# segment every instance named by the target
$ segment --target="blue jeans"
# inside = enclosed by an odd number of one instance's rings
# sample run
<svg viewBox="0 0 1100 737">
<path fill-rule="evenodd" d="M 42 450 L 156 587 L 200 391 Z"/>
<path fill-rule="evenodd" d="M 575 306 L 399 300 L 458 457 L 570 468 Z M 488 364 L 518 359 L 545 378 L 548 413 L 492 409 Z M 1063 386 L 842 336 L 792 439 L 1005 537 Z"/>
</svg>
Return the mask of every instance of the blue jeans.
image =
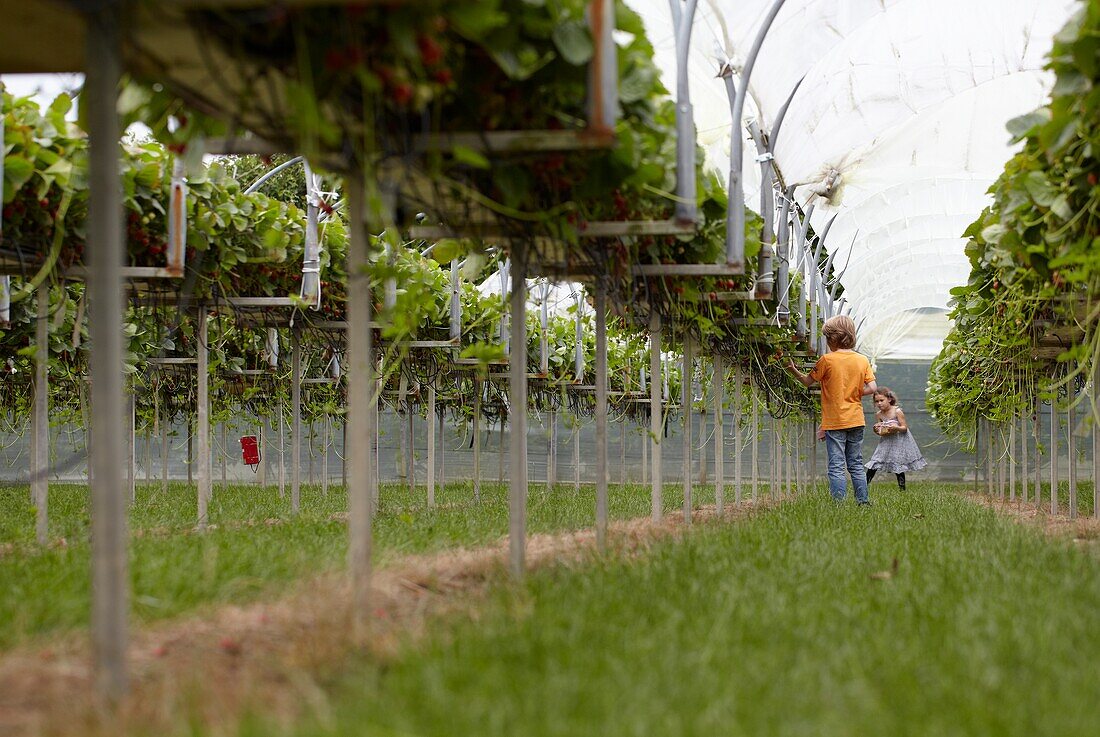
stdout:
<svg viewBox="0 0 1100 737">
<path fill-rule="evenodd" d="M 847 487 L 845 467 L 852 480 L 856 501 L 861 504 L 869 501 L 866 471 L 862 459 L 862 445 L 865 427 L 852 428 L 826 431 L 827 471 L 831 496 L 838 502 L 845 499 Z"/>
</svg>

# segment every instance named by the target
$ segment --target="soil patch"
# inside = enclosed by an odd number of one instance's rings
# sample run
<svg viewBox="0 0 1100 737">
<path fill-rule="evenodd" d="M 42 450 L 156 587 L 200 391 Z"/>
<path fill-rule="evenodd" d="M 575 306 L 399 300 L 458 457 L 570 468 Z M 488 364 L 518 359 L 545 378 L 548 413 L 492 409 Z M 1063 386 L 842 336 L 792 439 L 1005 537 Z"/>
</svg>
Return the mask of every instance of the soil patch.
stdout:
<svg viewBox="0 0 1100 737">
<path fill-rule="evenodd" d="M 1033 502 L 1011 501 L 979 494 L 966 494 L 967 498 L 978 504 L 989 507 L 1023 524 L 1027 524 L 1040 528 L 1047 534 L 1054 537 L 1072 540 L 1076 543 L 1084 545 L 1095 545 L 1100 543 L 1100 518 L 1079 516 L 1076 520 L 1069 518 L 1068 514 L 1049 514 L 1049 500 L 1041 507 L 1037 508 Z"/>
</svg>

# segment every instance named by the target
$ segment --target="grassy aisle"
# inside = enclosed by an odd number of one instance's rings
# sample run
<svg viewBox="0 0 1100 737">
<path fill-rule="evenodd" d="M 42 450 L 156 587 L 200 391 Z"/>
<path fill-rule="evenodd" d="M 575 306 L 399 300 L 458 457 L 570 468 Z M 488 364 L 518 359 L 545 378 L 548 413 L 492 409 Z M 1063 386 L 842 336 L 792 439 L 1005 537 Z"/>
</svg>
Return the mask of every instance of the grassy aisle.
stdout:
<svg viewBox="0 0 1100 737">
<path fill-rule="evenodd" d="M 874 508 L 837 507 L 821 496 L 801 500 L 742 523 L 709 526 L 681 542 L 662 543 L 642 562 L 611 561 L 585 568 L 561 567 L 539 571 L 519 590 L 502 586 L 476 621 L 441 622 L 429 642 L 408 646 L 392 664 L 358 663 L 328 684 L 333 708 L 323 724 L 302 725 L 297 735 L 922 735 L 1095 735 L 1100 721 L 1100 556 L 1006 521 L 942 488 L 915 483 L 907 497 L 879 486 Z M 251 723 L 241 733 L 267 736 L 273 731 Z M 895 556 L 900 564 L 892 577 L 871 575 L 890 570 Z"/>
<path fill-rule="evenodd" d="M 343 566 L 347 549 L 346 496 L 339 486 L 322 495 L 319 486 L 302 486 L 301 514 L 291 516 L 288 498 L 279 499 L 273 486 L 263 490 L 253 485 L 215 487 L 210 507 L 211 530 L 195 535 L 195 488 L 173 483 L 165 494 L 157 484 L 138 487 L 138 497 L 130 512 L 133 609 L 139 623 L 174 616 L 208 603 L 243 602 L 273 594 L 293 580 Z M 50 492 L 50 548 L 42 551 L 34 543 L 34 512 L 26 485 L 0 486 L 0 651 L 31 638 L 87 626 L 90 591 L 89 522 L 86 485 L 52 485 Z M 489 544 L 506 535 L 508 527 L 507 487 L 483 482 L 481 502 L 475 503 L 469 482 L 438 489 L 436 510 L 426 509 L 423 486 L 414 494 L 405 487 L 386 485 L 381 491 L 381 504 L 374 528 L 376 560 L 382 565 L 394 556 Z M 532 484 L 528 507 L 530 533 L 585 528 L 594 525 L 595 495 L 592 485 L 575 494 L 571 484 L 558 486 L 551 494 L 542 484 Z M 649 515 L 649 486 L 631 485 L 610 489 L 610 515 L 615 520 Z M 672 509 L 680 504 L 679 488 L 666 488 L 666 507 Z M 697 503 L 713 502 L 713 487 L 697 490 Z"/>
</svg>

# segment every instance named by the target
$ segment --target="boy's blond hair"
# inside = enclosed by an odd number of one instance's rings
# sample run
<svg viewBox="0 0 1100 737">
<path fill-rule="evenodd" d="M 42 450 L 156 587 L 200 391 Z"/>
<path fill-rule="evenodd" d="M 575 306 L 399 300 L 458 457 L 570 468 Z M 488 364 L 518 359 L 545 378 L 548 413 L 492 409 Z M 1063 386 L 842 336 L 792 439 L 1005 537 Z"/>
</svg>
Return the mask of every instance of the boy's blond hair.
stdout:
<svg viewBox="0 0 1100 737">
<path fill-rule="evenodd" d="M 831 348 L 838 349 L 854 349 L 856 344 L 856 326 L 853 320 L 847 315 L 838 315 L 826 320 L 822 327 L 822 333 Z"/>
</svg>

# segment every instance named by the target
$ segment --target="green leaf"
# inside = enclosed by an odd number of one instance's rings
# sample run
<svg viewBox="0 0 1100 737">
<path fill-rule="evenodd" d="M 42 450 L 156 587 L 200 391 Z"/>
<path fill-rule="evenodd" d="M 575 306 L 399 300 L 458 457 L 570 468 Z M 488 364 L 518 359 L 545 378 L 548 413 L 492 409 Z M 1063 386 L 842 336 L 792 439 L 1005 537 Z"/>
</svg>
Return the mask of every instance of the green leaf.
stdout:
<svg viewBox="0 0 1100 737">
<path fill-rule="evenodd" d="M 4 195 L 4 202 L 9 202 L 13 199 L 16 192 L 30 179 L 34 172 L 33 163 L 19 154 L 10 154 L 4 158 L 4 167 L 3 172 L 5 183 L 11 187 L 5 187 L 5 193 L 10 190 L 11 196 Z"/>
<path fill-rule="evenodd" d="M 1044 172 L 1039 171 L 1030 172 L 1024 182 L 1026 189 L 1036 204 L 1046 207 L 1049 207 L 1057 196 L 1057 191 L 1050 182 Z"/>
<path fill-rule="evenodd" d="M 512 79 L 519 81 L 526 80 L 553 60 L 557 54 L 549 50 L 540 55 L 538 49 L 529 44 L 522 44 L 514 48 L 508 49 L 486 49 L 503 71 Z"/>
<path fill-rule="evenodd" d="M 552 33 L 552 40 L 564 59 L 570 63 L 577 66 L 585 64 L 592 58 L 594 51 L 593 43 L 587 25 L 578 20 L 568 20 L 557 25 Z"/>
<path fill-rule="evenodd" d="M 506 25 L 509 21 L 509 16 L 497 9 L 497 2 L 474 2 L 472 3 L 452 3 L 448 5 L 447 16 L 451 25 L 459 34 L 472 41 L 477 42 L 483 40 L 486 34 L 495 29 Z"/>
<path fill-rule="evenodd" d="M 1039 126 L 1044 124 L 1049 121 L 1051 117 L 1049 109 L 1044 108 L 1009 120 L 1006 127 L 1011 136 L 1013 141 L 1017 141 L 1026 136 Z"/>
<path fill-rule="evenodd" d="M 1064 221 L 1068 220 L 1073 217 L 1073 212 L 1068 202 L 1067 196 L 1063 194 L 1057 197 L 1050 205 L 1051 211 Z"/>
<path fill-rule="evenodd" d="M 490 168 L 490 162 L 485 156 L 471 148 L 461 145 L 455 145 L 452 151 L 452 155 L 457 162 L 479 169 L 486 169 Z"/>
<path fill-rule="evenodd" d="M 620 82 L 619 98 L 621 102 L 629 104 L 643 99 L 649 96 L 653 88 L 657 75 L 656 69 L 650 65 L 632 65 Z"/>
</svg>

